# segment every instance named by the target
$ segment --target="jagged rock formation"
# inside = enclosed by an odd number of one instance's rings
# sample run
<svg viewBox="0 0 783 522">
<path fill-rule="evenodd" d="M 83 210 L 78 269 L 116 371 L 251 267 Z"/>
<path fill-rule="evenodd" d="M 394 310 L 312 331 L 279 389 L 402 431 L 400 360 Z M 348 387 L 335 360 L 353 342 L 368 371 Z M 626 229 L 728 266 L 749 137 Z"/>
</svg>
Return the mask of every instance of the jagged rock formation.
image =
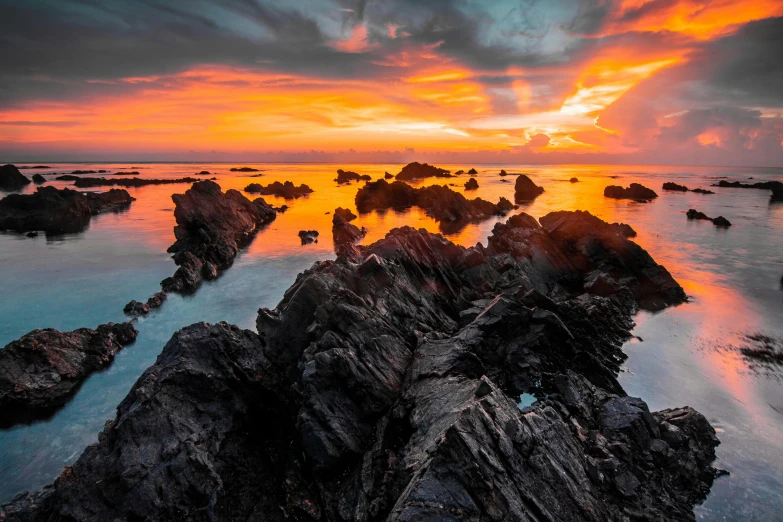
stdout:
<svg viewBox="0 0 783 522">
<path fill-rule="evenodd" d="M 70 332 L 62 332 L 52 329 L 34 330 L 0 350 L 0 409 L 3 413 L 2 424 L 8 424 L 18 417 L 28 419 L 65 403 L 85 378 L 94 371 L 108 366 L 117 352 L 135 340 L 136 332 L 130 323 L 99 325 L 95 330 L 83 328 Z"/>
<path fill-rule="evenodd" d="M 304 184 L 297 186 L 290 181 L 286 181 L 283 183 L 276 181 L 266 186 L 256 183 L 249 184 L 245 189 L 246 192 L 253 193 L 258 193 L 262 195 L 272 195 L 289 199 L 294 199 L 306 196 L 314 192 L 308 185 Z"/>
<path fill-rule="evenodd" d="M 349 183 L 352 181 L 370 181 L 372 176 L 366 175 L 361 175 L 355 172 L 349 171 L 345 171 L 342 169 L 337 169 L 338 176 L 333 180 L 340 184 L 344 184 Z"/>
<path fill-rule="evenodd" d="M 475 178 L 471 178 L 464 184 L 465 190 L 475 190 L 479 188 L 479 184 Z"/>
<path fill-rule="evenodd" d="M 396 176 L 396 180 L 401 181 L 406 181 L 422 179 L 433 177 L 445 178 L 449 178 L 453 177 L 448 170 L 440 168 L 424 163 L 412 162 L 402 168 L 400 172 Z"/>
<path fill-rule="evenodd" d="M 694 209 L 689 209 L 686 214 L 689 220 L 706 220 L 712 222 L 715 226 L 725 228 L 730 227 L 731 223 L 727 219 L 722 216 L 715 218 L 710 218 L 705 214 Z"/>
<path fill-rule="evenodd" d="M 222 323 L 192 325 L 175 334 L 152 367 L 142 375 L 98 439 L 50 488 L 18 497 L 0 510 L 3 520 L 304 520 L 409 521 L 427 519 L 458 520 L 694 520 L 692 505 L 703 500 L 713 480 L 716 434 L 704 417 L 688 407 L 651 413 L 641 399 L 626 396 L 615 379 L 624 356 L 621 350 L 636 306 L 677 304 L 685 298 L 682 288 L 642 249 L 622 236 L 615 227 L 582 212 L 562 212 L 544 217 L 541 224 L 524 213 L 496 226 L 487 247 L 462 248 L 424 230 L 397 229 L 372 246 L 346 249 L 335 261 L 320 262 L 299 276 L 275 310 L 259 310 L 256 333 Z M 596 273 L 617 284 L 616 291 L 605 297 L 590 291 Z M 520 393 L 534 393 L 539 400 L 521 411 L 516 404 Z"/>
<path fill-rule="evenodd" d="M 663 185 L 663 190 L 685 192 L 689 191 L 697 193 L 706 194 L 713 194 L 715 192 L 699 188 L 691 190 L 688 187 L 671 182 L 664 182 Z"/>
<path fill-rule="evenodd" d="M 276 218 L 276 212 L 261 198 L 251 201 L 235 190 L 229 190 L 223 193 L 219 185 L 211 181 L 199 181 L 183 194 L 173 194 L 172 199 L 176 205 L 174 213 L 177 224 L 173 230 L 177 241 L 167 250 L 174 254 L 174 261 L 179 267 L 173 277 L 166 278 L 161 285 L 165 292 L 174 291 L 183 292 L 192 291 L 205 279 L 214 279 L 219 271 L 230 267 L 239 250 L 251 240 L 260 228 Z"/>
<path fill-rule="evenodd" d="M 458 231 L 469 223 L 483 220 L 493 216 L 503 215 L 514 207 L 507 199 L 501 197 L 497 205 L 477 197 L 470 200 L 460 193 L 453 191 L 446 186 L 437 185 L 415 188 L 401 181 L 390 183 L 383 180 L 368 183 L 357 192 L 355 204 L 360 213 L 390 209 L 403 210 L 412 206 L 417 206 L 425 210 L 427 214 L 439 222 L 441 230 L 447 233 Z"/>
<path fill-rule="evenodd" d="M 469 175 L 474 175 L 478 174 L 477 170 L 475 168 L 471 168 L 468 172 Z"/>
<path fill-rule="evenodd" d="M 18 168 L 10 163 L 0 167 L 0 190 L 17 190 L 32 182 L 27 177 L 20 173 Z"/>
<path fill-rule="evenodd" d="M 363 226 L 361 229 L 349 222 L 357 218 L 350 210 L 338 207 L 334 212 L 332 222 L 333 220 L 332 232 L 335 251 L 338 255 L 346 249 L 351 249 L 354 244 L 358 242 L 367 234 L 367 230 Z"/>
<path fill-rule="evenodd" d="M 37 192 L 30 194 L 11 194 L 0 200 L 0 230 L 11 230 L 19 232 L 36 231 L 43 231 L 49 234 L 71 233 L 80 232 L 88 226 L 91 217 L 109 209 L 126 207 L 134 200 L 125 189 L 112 189 L 103 193 L 80 192 L 69 189 L 58 189 L 51 186 L 37 187 Z"/>
<path fill-rule="evenodd" d="M 544 192 L 544 188 L 536 185 L 527 175 L 522 174 L 517 177 L 515 184 L 515 201 L 531 201 Z"/>
<path fill-rule="evenodd" d="M 109 186 L 140 187 L 150 185 L 178 184 L 183 183 L 194 183 L 201 180 L 198 178 L 193 178 L 189 177 L 173 179 L 153 179 L 131 178 L 113 178 L 109 179 L 101 177 L 96 178 L 92 177 L 78 178 L 73 179 L 75 187 L 82 188 Z M 64 179 L 65 175 L 55 179 Z"/>
<path fill-rule="evenodd" d="M 302 245 L 306 245 L 315 242 L 317 243 L 318 241 L 319 232 L 316 230 L 302 230 L 298 232 L 298 235 Z"/>
<path fill-rule="evenodd" d="M 658 197 L 657 193 L 652 190 L 637 183 L 631 183 L 629 188 L 625 188 L 613 185 L 605 188 L 604 196 L 617 199 L 631 199 L 639 201 L 647 201 Z"/>
<path fill-rule="evenodd" d="M 760 182 L 749 184 L 744 184 L 737 181 L 733 182 L 729 182 L 725 180 L 721 180 L 718 184 L 711 185 L 726 188 L 740 188 L 763 189 L 767 189 L 772 191 L 771 200 L 774 201 L 783 201 L 783 182 L 778 181 Z"/>
</svg>

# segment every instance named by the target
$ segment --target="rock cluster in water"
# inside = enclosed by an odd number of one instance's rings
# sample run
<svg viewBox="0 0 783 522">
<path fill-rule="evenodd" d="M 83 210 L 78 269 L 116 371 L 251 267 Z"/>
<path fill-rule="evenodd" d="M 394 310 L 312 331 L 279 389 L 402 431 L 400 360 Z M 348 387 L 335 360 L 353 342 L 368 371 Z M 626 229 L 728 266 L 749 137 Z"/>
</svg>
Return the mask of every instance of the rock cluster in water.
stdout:
<svg viewBox="0 0 783 522">
<path fill-rule="evenodd" d="M 137 333 L 130 323 L 108 323 L 94 329 L 83 328 L 70 332 L 62 332 L 52 329 L 34 330 L 0 350 L 0 410 L 3 418 L 0 422 L 6 424 L 13 421 L 15 417 L 34 418 L 37 412 L 49 410 L 64 404 L 89 373 L 107 366 L 118 351 L 135 340 Z"/>
<path fill-rule="evenodd" d="M 513 208 L 513 204 L 502 196 L 497 204 L 479 198 L 467 199 L 464 195 L 445 186 L 436 185 L 418 188 L 413 187 L 401 181 L 390 183 L 384 180 L 366 183 L 366 185 L 358 190 L 355 200 L 356 207 L 362 214 L 377 210 L 395 209 L 401 210 L 414 206 L 424 209 L 429 216 L 438 221 L 442 231 L 457 231 L 469 223 L 486 219 L 492 216 L 503 215 Z"/>
<path fill-rule="evenodd" d="M 254 168 L 250 167 L 242 167 L 238 168 L 236 167 L 232 167 L 229 172 L 261 172 L 261 170 L 259 169 Z"/>
<path fill-rule="evenodd" d="M 631 183 L 628 189 L 621 186 L 612 185 L 605 188 L 604 195 L 606 197 L 621 199 L 631 199 L 639 201 L 646 201 L 659 197 L 653 190 L 636 183 Z"/>
<path fill-rule="evenodd" d="M 689 209 L 686 214 L 689 220 L 706 220 L 712 222 L 716 226 L 725 228 L 731 226 L 731 222 L 722 216 L 718 216 L 717 218 L 710 218 L 705 214 L 694 209 Z"/>
<path fill-rule="evenodd" d="M 663 190 L 673 191 L 686 192 L 690 191 L 695 193 L 708 194 L 714 194 L 714 192 L 712 191 L 699 188 L 691 190 L 687 186 L 681 185 L 671 182 L 666 182 L 662 186 Z"/>
<path fill-rule="evenodd" d="M 290 181 L 286 181 L 283 183 L 276 181 L 266 186 L 256 183 L 252 183 L 245 187 L 245 191 L 251 193 L 256 193 L 264 195 L 272 195 L 289 199 L 294 199 L 308 195 L 314 191 L 308 185 L 304 184 L 297 186 Z"/>
<path fill-rule="evenodd" d="M 0 167 L 0 190 L 17 190 L 32 182 L 27 177 L 20 173 L 18 168 L 10 163 Z"/>
<path fill-rule="evenodd" d="M 316 230 L 302 230 L 298 232 L 298 236 L 300 239 L 302 245 L 306 245 L 314 242 L 317 243 L 318 241 L 319 232 Z"/>
<path fill-rule="evenodd" d="M 486 247 L 463 248 L 425 230 L 395 229 L 373 246 L 348 248 L 334 261 L 319 262 L 300 275 L 275 310 L 259 310 L 256 333 L 223 323 L 192 325 L 173 335 L 154 364 L 139 379 L 94 444 L 50 486 L 37 493 L 20 495 L 0 509 L 2 520 L 446 520 L 695 520 L 692 507 L 704 499 L 714 478 L 715 432 L 704 417 L 689 407 L 651 412 L 641 399 L 626 396 L 616 379 L 636 307 L 655 309 L 684 301 L 686 295 L 666 270 L 616 228 L 585 212 L 558 212 L 537 220 L 522 213 L 495 227 Z M 520 410 L 517 404 L 520 393 L 534 394 L 538 401 Z"/>
<path fill-rule="evenodd" d="M 396 180 L 401 181 L 408 181 L 428 178 L 432 177 L 447 178 L 453 177 L 448 170 L 440 168 L 424 163 L 412 162 L 403 167 L 400 172 L 396 175 Z"/>
<path fill-rule="evenodd" d="M 80 232 L 88 226 L 91 217 L 109 209 L 125 207 L 134 200 L 125 189 L 112 189 L 103 193 L 80 192 L 69 189 L 60 189 L 50 186 L 38 187 L 34 194 L 11 194 L 0 200 L 0 230 L 11 230 L 19 232 L 36 231 L 43 231 L 49 234 L 70 233 Z"/>
<path fill-rule="evenodd" d="M 744 184 L 738 181 L 733 182 L 729 182 L 725 180 L 721 180 L 716 184 L 711 185 L 726 188 L 740 188 L 763 189 L 767 189 L 772 191 L 771 200 L 774 201 L 783 201 L 783 182 L 775 181 L 763 182 L 759 182 L 751 184 Z"/>
<path fill-rule="evenodd" d="M 78 177 L 74 179 L 68 178 L 73 181 L 75 186 L 81 188 L 108 186 L 139 187 L 151 185 L 177 184 L 184 183 L 194 183 L 201 180 L 198 178 L 187 177 L 183 178 L 159 179 L 127 178 L 113 178 L 109 179 L 101 177 L 96 178 L 94 177 Z M 55 179 L 65 179 L 67 176 L 62 176 Z"/>
<path fill-rule="evenodd" d="M 536 185 L 527 175 L 522 174 L 517 177 L 515 184 L 515 201 L 531 201 L 544 192 L 544 188 Z"/>
<path fill-rule="evenodd" d="M 240 248 L 246 244 L 262 226 L 274 220 L 277 214 L 261 197 L 251 202 L 237 190 L 229 190 L 223 193 L 219 185 L 209 180 L 195 183 L 185 194 L 174 194 L 172 198 L 176 206 L 174 213 L 177 224 L 173 230 L 177 241 L 167 250 L 174 254 L 174 261 L 179 267 L 175 274 L 161 282 L 164 292 L 174 291 L 181 292 L 193 291 L 204 279 L 214 279 L 219 271 L 229 268 Z"/>
<path fill-rule="evenodd" d="M 353 181 L 370 181 L 372 176 L 366 175 L 361 175 L 355 172 L 349 171 L 345 171 L 342 169 L 338 169 L 337 172 L 338 176 L 333 180 L 340 184 L 344 184 L 349 183 Z"/>
</svg>

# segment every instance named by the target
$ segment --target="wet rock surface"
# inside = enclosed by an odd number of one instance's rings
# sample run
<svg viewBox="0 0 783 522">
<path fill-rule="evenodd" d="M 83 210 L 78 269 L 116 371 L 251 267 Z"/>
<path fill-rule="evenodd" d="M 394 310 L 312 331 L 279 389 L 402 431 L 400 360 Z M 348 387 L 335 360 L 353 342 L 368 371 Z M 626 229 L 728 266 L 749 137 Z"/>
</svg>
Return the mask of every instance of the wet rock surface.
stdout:
<svg viewBox="0 0 783 522">
<path fill-rule="evenodd" d="M 338 176 L 334 180 L 339 184 L 345 184 L 349 183 L 353 181 L 370 181 L 371 177 L 368 175 L 361 175 L 355 172 L 349 171 L 345 171 L 342 169 L 338 169 L 337 172 Z"/>
<path fill-rule="evenodd" d="M 515 201 L 531 201 L 544 192 L 544 188 L 536 185 L 527 175 L 522 174 L 517 177 L 515 184 Z"/>
<path fill-rule="evenodd" d="M 687 218 L 690 220 L 706 220 L 712 222 L 715 226 L 720 227 L 726 228 L 731 226 L 731 222 L 722 216 L 718 216 L 717 218 L 710 218 L 705 214 L 694 209 L 689 209 L 686 214 Z"/>
<path fill-rule="evenodd" d="M 256 193 L 263 195 L 272 195 L 289 199 L 294 199 L 306 196 L 315 191 L 305 184 L 297 186 L 289 180 L 282 183 L 277 181 L 265 186 L 257 183 L 250 184 L 245 188 L 245 192 Z"/>
<path fill-rule="evenodd" d="M 653 190 L 636 183 L 631 183 L 629 187 L 625 188 L 620 186 L 612 185 L 605 188 L 604 196 L 617 199 L 631 199 L 639 201 L 646 201 L 659 197 Z"/>
<path fill-rule="evenodd" d="M 20 173 L 18 168 L 10 163 L 0 167 L 0 190 L 17 190 L 32 182 L 27 177 Z"/>
<path fill-rule="evenodd" d="M 641 399 L 626 396 L 615 378 L 624 358 L 621 347 L 632 326 L 631 314 L 640 306 L 653 308 L 682 302 L 686 294 L 663 268 L 613 226 L 585 212 L 558 212 L 537 220 L 523 213 L 496 225 L 486 247 L 463 248 L 425 230 L 396 229 L 376 244 L 345 249 L 335 261 L 319 262 L 299 276 L 275 310 L 259 310 L 256 333 L 222 323 L 192 325 L 174 335 L 154 364 L 140 378 L 94 444 L 50 486 L 37 493 L 22 494 L 0 509 L 5 520 L 397 520 L 694 520 L 693 505 L 703 500 L 714 478 L 715 432 L 705 418 L 688 407 L 651 413 Z M 598 276 L 615 289 L 606 296 L 585 290 Z M 521 411 L 516 403 L 520 393 L 533 393 L 539 400 Z"/>
<path fill-rule="evenodd" d="M 368 184 L 358 190 L 355 200 L 356 206 L 360 213 L 365 213 L 390 209 L 402 210 L 415 206 L 424 209 L 429 216 L 438 221 L 442 231 L 447 232 L 458 231 L 469 223 L 483 220 L 493 216 L 500 216 L 513 209 L 513 204 L 502 196 L 496 205 L 480 198 L 468 199 L 462 194 L 454 191 L 448 187 L 436 185 L 418 188 L 413 187 L 401 181 L 390 183 L 384 180 L 366 183 Z"/>
<path fill-rule="evenodd" d="M 408 181 L 428 178 L 432 177 L 445 178 L 449 178 L 453 177 L 448 170 L 436 167 L 432 165 L 425 163 L 412 162 L 402 168 L 400 172 L 396 175 L 395 179 L 399 181 Z"/>
<path fill-rule="evenodd" d="M 198 178 L 187 177 L 183 178 L 161 179 L 123 178 L 84 177 L 66 178 L 66 176 L 62 176 L 55 179 L 62 180 L 70 180 L 74 181 L 74 185 L 79 188 L 84 188 L 108 186 L 137 187 L 152 185 L 178 184 L 185 183 L 194 183 L 201 180 Z"/>
<path fill-rule="evenodd" d="M 70 332 L 62 332 L 52 329 L 34 330 L 0 350 L 0 410 L 3 418 L 0 422 L 7 425 L 17 419 L 29 420 L 65 403 L 82 382 L 91 372 L 108 366 L 117 352 L 135 340 L 136 332 L 130 323 L 108 323 L 94 329 L 83 328 Z"/>
<path fill-rule="evenodd" d="M 49 234 L 73 233 L 83 231 L 88 225 L 91 217 L 111 209 L 119 209 L 127 207 L 134 200 L 125 189 L 112 189 L 103 193 L 81 192 L 68 189 L 58 189 L 51 186 L 37 187 L 37 192 L 30 194 L 11 194 L 0 200 L 0 230 L 11 230 L 19 232 L 36 231 L 43 231 Z"/>
<path fill-rule="evenodd" d="M 261 227 L 273 221 L 277 214 L 261 197 L 251 201 L 234 189 L 223 192 L 219 185 L 211 181 L 199 181 L 183 194 L 173 194 L 172 199 L 176 205 L 174 213 L 177 224 L 173 230 L 177 241 L 167 250 L 174 254 L 174 261 L 179 267 L 173 276 L 165 279 L 161 284 L 164 291 L 188 292 L 193 290 L 205 279 L 215 279 L 218 271 L 229 268 L 240 249 L 250 241 Z"/>
</svg>

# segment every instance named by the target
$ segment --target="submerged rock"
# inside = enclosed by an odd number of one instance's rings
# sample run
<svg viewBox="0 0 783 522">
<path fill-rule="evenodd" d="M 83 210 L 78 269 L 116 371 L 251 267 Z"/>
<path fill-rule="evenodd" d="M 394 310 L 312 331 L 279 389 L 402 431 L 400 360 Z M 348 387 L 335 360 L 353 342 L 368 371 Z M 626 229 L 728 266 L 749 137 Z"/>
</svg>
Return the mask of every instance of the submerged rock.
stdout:
<svg viewBox="0 0 783 522">
<path fill-rule="evenodd" d="M 306 245 L 315 242 L 317 243 L 318 241 L 319 232 L 315 230 L 303 230 L 298 233 L 302 245 Z"/>
<path fill-rule="evenodd" d="M 433 177 L 446 178 L 452 177 L 450 171 L 443 169 L 424 163 L 412 162 L 405 166 L 396 176 L 396 180 L 401 181 L 406 181 L 415 180 Z"/>
<path fill-rule="evenodd" d="M 290 180 L 283 183 L 276 181 L 266 186 L 256 183 L 249 184 L 245 189 L 246 192 L 253 193 L 258 193 L 264 195 L 272 195 L 289 199 L 294 199 L 308 195 L 314 191 L 309 186 L 305 184 L 298 186 L 294 185 Z"/>
<path fill-rule="evenodd" d="M 368 175 L 361 175 L 355 172 L 349 171 L 345 171 L 342 169 L 338 169 L 337 172 L 338 176 L 333 180 L 340 184 L 344 184 L 349 183 L 352 181 L 370 181 L 371 177 Z"/>
<path fill-rule="evenodd" d="M 73 233 L 83 231 L 88 225 L 91 217 L 109 209 L 126 207 L 134 200 L 125 189 L 112 189 L 103 193 L 81 192 L 68 189 L 58 189 L 52 186 L 38 187 L 34 194 L 10 194 L 0 201 L 0 230 L 11 230 L 19 232 L 36 231 L 43 231 L 49 234 Z"/>
<path fill-rule="evenodd" d="M 0 190 L 17 190 L 32 182 L 27 177 L 20 173 L 16 166 L 9 164 L 0 167 Z"/>
<path fill-rule="evenodd" d="M 536 185 L 527 175 L 522 174 L 517 177 L 515 184 L 515 201 L 531 201 L 544 192 L 544 188 Z"/>
<path fill-rule="evenodd" d="M 239 192 L 232 189 L 223 193 L 219 185 L 211 181 L 199 181 L 183 194 L 173 194 L 172 199 L 176 205 L 174 213 L 177 224 L 173 230 L 177 241 L 167 250 L 174 254 L 174 261 L 179 267 L 174 275 L 161 282 L 164 292 L 174 291 L 181 292 L 193 291 L 204 279 L 212 279 L 217 276 L 217 271 L 229 268 L 240 249 L 250 241 L 261 227 L 273 221 L 277 214 L 262 198 L 250 201 Z"/>
<path fill-rule="evenodd" d="M 11 417 L 21 416 L 34 419 L 37 410 L 49 410 L 65 403 L 88 374 L 109 365 L 117 352 L 135 340 L 136 332 L 130 323 L 108 323 L 94 329 L 83 328 L 70 332 L 62 332 L 52 329 L 34 330 L 0 350 L 0 408 L 3 412 L 3 424 L 11 422 Z"/>
<path fill-rule="evenodd" d="M 224 324 L 193 324 L 174 335 L 153 365 L 138 380 L 98 439 L 54 484 L 37 493 L 21 495 L 0 509 L 3 520 L 485 520 L 695 520 L 692 507 L 704 499 L 714 479 L 715 433 L 705 418 L 690 408 L 650 412 L 643 400 L 626 396 L 616 379 L 635 308 L 652 296 L 669 305 L 683 301 L 683 290 L 645 251 L 588 213 L 564 212 L 537 220 L 522 213 L 495 227 L 487 245 L 465 249 L 425 230 L 397 229 L 373 245 L 348 249 L 334 261 L 319 262 L 299 276 L 276 308 L 258 311 L 257 333 Z M 614 281 L 617 292 L 605 297 L 583 292 L 583 285 L 598 271 Z M 538 400 L 522 411 L 516 405 L 520 393 L 534 393 Z"/>
<path fill-rule="evenodd" d="M 455 232 L 472 222 L 480 221 L 493 216 L 503 215 L 514 207 L 511 202 L 501 197 L 497 204 L 478 198 L 468 200 L 464 195 L 445 186 L 436 185 L 416 188 L 400 181 L 389 183 L 383 180 L 368 183 L 357 192 L 355 203 L 360 213 L 389 209 L 402 210 L 415 206 L 424 209 L 429 216 L 438 221 L 441 229 L 446 232 Z"/>
<path fill-rule="evenodd" d="M 46 178 L 42 175 L 37 173 L 32 176 L 32 181 L 37 184 L 46 183 Z"/>
<path fill-rule="evenodd" d="M 475 178 L 470 178 L 465 184 L 465 190 L 475 190 L 479 188 L 479 184 Z"/>
<path fill-rule="evenodd" d="M 705 220 L 710 221 L 716 226 L 725 228 L 731 226 L 731 223 L 727 219 L 722 216 L 715 218 L 710 218 L 705 214 L 694 209 L 689 209 L 686 214 L 689 220 Z"/>
<path fill-rule="evenodd" d="M 617 199 L 631 199 L 639 201 L 644 201 L 659 197 L 656 193 L 652 190 L 637 183 L 631 183 L 628 189 L 620 186 L 609 186 L 605 188 L 604 196 Z"/>
</svg>

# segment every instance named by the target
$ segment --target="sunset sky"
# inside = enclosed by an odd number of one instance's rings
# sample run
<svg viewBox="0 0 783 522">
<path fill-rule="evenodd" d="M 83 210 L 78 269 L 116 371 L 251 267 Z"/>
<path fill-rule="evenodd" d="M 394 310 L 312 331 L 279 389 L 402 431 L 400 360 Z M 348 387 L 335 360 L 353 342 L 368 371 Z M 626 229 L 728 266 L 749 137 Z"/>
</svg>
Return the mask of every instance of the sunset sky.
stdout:
<svg viewBox="0 0 783 522">
<path fill-rule="evenodd" d="M 630 163 L 783 166 L 783 0 L 454 1 L 376 0 L 0 0 L 0 161 L 88 160 L 403 161 L 407 160 L 542 163 Z"/>
</svg>

